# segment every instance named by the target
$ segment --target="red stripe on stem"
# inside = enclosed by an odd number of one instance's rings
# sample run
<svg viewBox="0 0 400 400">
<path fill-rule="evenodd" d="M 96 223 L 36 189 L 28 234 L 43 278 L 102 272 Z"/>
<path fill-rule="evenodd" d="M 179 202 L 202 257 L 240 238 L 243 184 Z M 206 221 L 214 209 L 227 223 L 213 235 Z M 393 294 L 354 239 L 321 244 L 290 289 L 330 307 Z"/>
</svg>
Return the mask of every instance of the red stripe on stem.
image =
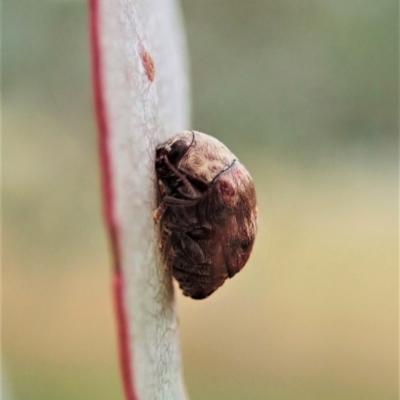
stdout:
<svg viewBox="0 0 400 400">
<path fill-rule="evenodd" d="M 99 32 L 99 0 L 89 0 L 89 13 L 93 84 L 95 107 L 97 117 L 99 150 L 101 173 L 104 217 L 108 228 L 114 267 L 114 277 L 113 288 L 115 299 L 116 312 L 118 328 L 119 349 L 123 383 L 125 394 L 127 400 L 137 400 L 132 379 L 132 369 L 129 345 L 129 337 L 123 291 L 124 290 L 123 275 L 120 262 L 117 225 L 114 217 L 113 200 L 113 194 L 110 157 L 108 143 L 110 135 L 106 112 L 106 108 L 102 80 L 102 63 Z"/>
<path fill-rule="evenodd" d="M 123 299 L 123 291 L 124 287 L 122 274 L 117 271 L 114 275 L 114 293 L 115 297 L 116 313 L 118 324 L 118 333 L 120 349 L 120 360 L 122 376 L 125 394 L 127 400 L 136 400 L 137 398 L 134 392 L 134 386 L 132 380 L 131 362 L 129 344 L 129 336 L 127 326 L 127 315 Z"/>
</svg>

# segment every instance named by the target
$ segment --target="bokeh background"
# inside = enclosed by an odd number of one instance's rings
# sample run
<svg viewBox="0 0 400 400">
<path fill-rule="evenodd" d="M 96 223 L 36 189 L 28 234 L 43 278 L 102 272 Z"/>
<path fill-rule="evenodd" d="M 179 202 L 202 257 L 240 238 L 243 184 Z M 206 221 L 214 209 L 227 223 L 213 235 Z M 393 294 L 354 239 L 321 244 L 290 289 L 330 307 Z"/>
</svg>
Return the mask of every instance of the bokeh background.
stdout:
<svg viewBox="0 0 400 400">
<path fill-rule="evenodd" d="M 193 99 L 193 127 L 221 138 L 241 159 L 254 176 L 259 200 L 260 229 L 253 255 L 245 270 L 206 301 L 194 302 L 177 293 L 186 381 L 191 399 L 354 400 L 393 400 L 398 398 L 398 4 L 396 0 L 212 0 L 182 0 L 191 58 Z M 91 95 L 86 1 L 60 0 L 4 0 L 2 9 L 3 47 L 3 315 L 2 319 L 3 357 L 8 384 L 16 400 L 122 399 L 110 286 L 110 259 L 101 214 L 95 128 Z"/>
</svg>

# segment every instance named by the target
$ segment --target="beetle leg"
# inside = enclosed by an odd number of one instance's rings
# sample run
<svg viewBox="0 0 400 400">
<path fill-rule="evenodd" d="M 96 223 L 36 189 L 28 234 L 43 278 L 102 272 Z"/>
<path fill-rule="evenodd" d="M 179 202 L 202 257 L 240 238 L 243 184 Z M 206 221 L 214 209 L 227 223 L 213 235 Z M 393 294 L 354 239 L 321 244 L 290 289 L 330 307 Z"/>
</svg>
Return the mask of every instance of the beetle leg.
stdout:
<svg viewBox="0 0 400 400">
<path fill-rule="evenodd" d="M 170 196 L 166 196 L 162 199 L 162 203 L 166 204 L 168 206 L 192 206 L 197 204 L 198 200 L 199 199 L 183 199 Z"/>
<path fill-rule="evenodd" d="M 199 245 L 199 244 L 187 235 L 187 234 L 184 233 L 179 235 L 180 237 L 180 242 L 182 250 L 186 257 L 194 263 L 194 265 L 199 265 L 204 263 L 205 261 L 205 256 L 203 251 Z"/>
<path fill-rule="evenodd" d="M 168 206 L 181 206 L 183 207 L 196 205 L 198 201 L 197 199 L 181 199 L 169 196 L 165 196 L 162 200 L 160 204 L 157 208 L 153 213 L 153 218 L 155 223 L 158 224 L 160 221 Z"/>
<path fill-rule="evenodd" d="M 166 246 L 165 247 L 166 241 L 167 241 L 171 234 L 171 230 L 166 226 L 164 226 L 162 230 L 158 245 L 160 251 L 163 252 Z"/>
<path fill-rule="evenodd" d="M 187 235 L 194 240 L 208 240 L 212 239 L 213 235 L 213 232 L 211 228 L 205 225 L 201 226 L 194 226 L 190 228 L 191 229 L 187 231 Z"/>
<path fill-rule="evenodd" d="M 186 197 L 193 198 L 193 199 L 198 198 L 199 198 L 199 194 L 193 186 L 186 177 L 186 176 L 176 169 L 169 161 L 167 157 L 164 158 L 165 163 L 167 166 L 175 175 L 179 177 L 188 193 L 188 195 L 186 195 L 180 191 L 179 192 Z"/>
<path fill-rule="evenodd" d="M 160 221 L 164 213 L 168 207 L 168 203 L 167 205 L 163 200 L 153 213 L 153 218 L 155 223 L 158 224 Z"/>
</svg>

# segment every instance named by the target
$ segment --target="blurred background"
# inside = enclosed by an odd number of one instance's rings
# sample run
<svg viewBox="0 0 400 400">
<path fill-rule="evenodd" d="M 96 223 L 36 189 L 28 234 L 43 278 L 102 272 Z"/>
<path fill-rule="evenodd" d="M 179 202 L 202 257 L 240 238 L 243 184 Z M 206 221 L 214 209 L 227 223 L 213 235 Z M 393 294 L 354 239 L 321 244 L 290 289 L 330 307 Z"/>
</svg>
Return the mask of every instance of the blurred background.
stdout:
<svg viewBox="0 0 400 400">
<path fill-rule="evenodd" d="M 396 0 L 263 0 L 182 0 L 191 59 L 194 128 L 217 136 L 237 154 L 254 176 L 259 200 L 260 230 L 251 260 L 241 273 L 206 301 L 194 302 L 177 292 L 186 382 L 191 399 L 354 400 L 393 400 L 398 398 L 398 4 Z M 122 399 L 110 286 L 110 261 L 101 212 L 95 126 L 91 94 L 86 1 L 60 0 L 5 0 L 2 7 L 3 51 L 3 291 L 3 356 L 8 384 L 16 400 L 91 399 Z"/>
</svg>

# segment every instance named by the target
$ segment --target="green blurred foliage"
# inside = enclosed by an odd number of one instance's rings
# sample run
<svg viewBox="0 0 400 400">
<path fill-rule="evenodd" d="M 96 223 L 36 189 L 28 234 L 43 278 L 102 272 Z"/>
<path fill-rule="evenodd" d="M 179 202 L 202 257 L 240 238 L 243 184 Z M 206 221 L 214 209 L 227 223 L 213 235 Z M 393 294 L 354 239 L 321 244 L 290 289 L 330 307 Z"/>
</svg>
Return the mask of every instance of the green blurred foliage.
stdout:
<svg viewBox="0 0 400 400">
<path fill-rule="evenodd" d="M 194 125 L 208 132 L 214 132 L 226 141 L 234 139 L 237 145 L 263 143 L 267 142 L 270 146 L 283 142 L 290 147 L 301 145 L 313 151 L 317 145 L 326 146 L 327 142 L 346 143 L 358 140 L 366 143 L 376 141 L 395 141 L 397 136 L 398 90 L 397 79 L 398 15 L 395 1 L 279 1 L 220 1 L 183 2 L 186 13 L 193 73 L 194 105 Z"/>
<path fill-rule="evenodd" d="M 219 137 L 242 159 L 254 176 L 259 200 L 260 232 L 252 259 L 244 271 L 205 303 L 194 303 L 178 295 L 186 378 L 191 399 L 306 399 L 391 400 L 397 398 L 398 240 L 398 2 L 393 0 L 311 0 L 299 1 L 277 0 L 183 0 L 192 73 L 193 127 Z M 87 33 L 87 7 L 85 1 L 51 0 L 4 0 L 2 5 L 3 187 L 4 264 L 3 347 L 11 388 L 17 400 L 48 399 L 121 399 L 110 292 L 108 248 L 102 224 Z"/>
</svg>

